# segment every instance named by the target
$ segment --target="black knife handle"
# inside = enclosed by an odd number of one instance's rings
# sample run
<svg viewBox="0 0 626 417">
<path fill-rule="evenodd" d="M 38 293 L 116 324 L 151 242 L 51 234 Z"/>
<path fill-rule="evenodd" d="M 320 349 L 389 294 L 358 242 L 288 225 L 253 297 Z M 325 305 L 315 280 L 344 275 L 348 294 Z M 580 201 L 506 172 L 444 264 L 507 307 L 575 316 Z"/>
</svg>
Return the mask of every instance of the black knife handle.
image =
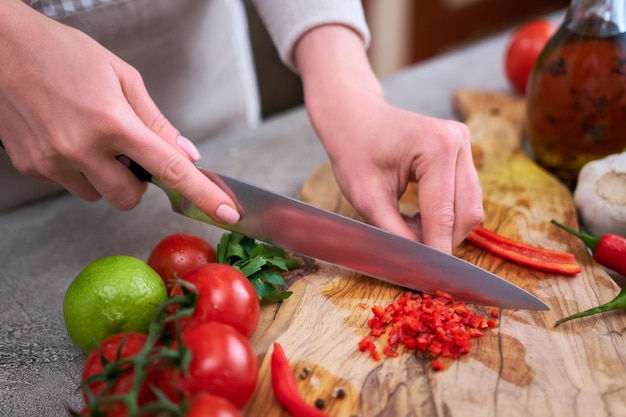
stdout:
<svg viewBox="0 0 626 417">
<path fill-rule="evenodd" d="M 139 180 L 147 182 L 151 182 L 152 178 L 152 174 L 151 174 L 140 165 L 131 159 L 124 155 L 119 155 L 115 158 L 128 167 L 128 168 Z"/>
</svg>

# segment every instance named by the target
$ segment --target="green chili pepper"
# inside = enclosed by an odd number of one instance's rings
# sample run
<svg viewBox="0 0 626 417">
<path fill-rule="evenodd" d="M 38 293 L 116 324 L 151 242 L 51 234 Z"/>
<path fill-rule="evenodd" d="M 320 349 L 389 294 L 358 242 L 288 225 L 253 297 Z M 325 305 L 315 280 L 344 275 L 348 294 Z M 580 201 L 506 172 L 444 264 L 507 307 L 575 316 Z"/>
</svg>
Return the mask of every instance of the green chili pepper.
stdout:
<svg viewBox="0 0 626 417">
<path fill-rule="evenodd" d="M 562 323 L 566 321 L 578 318 L 589 316 L 600 313 L 621 309 L 626 309 L 626 287 L 622 288 L 618 295 L 612 300 L 606 303 L 582 312 L 579 312 L 559 320 L 554 324 L 554 328 L 558 326 Z"/>
</svg>

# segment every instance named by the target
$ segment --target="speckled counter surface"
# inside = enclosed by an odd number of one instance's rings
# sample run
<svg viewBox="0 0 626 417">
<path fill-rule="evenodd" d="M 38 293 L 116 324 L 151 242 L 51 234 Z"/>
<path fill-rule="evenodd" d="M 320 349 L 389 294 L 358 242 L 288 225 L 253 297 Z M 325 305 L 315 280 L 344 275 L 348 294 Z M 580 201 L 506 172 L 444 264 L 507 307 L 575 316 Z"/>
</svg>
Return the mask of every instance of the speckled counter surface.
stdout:
<svg viewBox="0 0 626 417">
<path fill-rule="evenodd" d="M 75 391 L 84 357 L 71 343 L 65 332 L 62 315 L 62 301 L 65 290 L 76 274 L 89 262 L 100 257 L 117 254 L 126 254 L 146 259 L 152 246 L 166 234 L 187 231 L 197 233 L 216 243 L 223 231 L 197 223 L 172 213 L 163 194 L 154 187 L 150 187 L 141 204 L 134 210 L 127 212 L 116 211 L 104 202 L 86 203 L 65 193 L 0 214 L 0 416 L 19 417 L 56 417 L 65 415 L 63 404 L 80 407 L 80 397 Z M 299 108 L 270 119 L 257 129 L 231 132 L 199 143 L 203 156 L 200 165 L 291 196 L 296 196 L 302 183 L 316 164 L 324 160 L 325 155 L 313 132 L 303 109 Z M 452 91 L 458 87 L 474 88 L 495 91 L 509 91 L 502 72 L 502 56 L 508 32 L 426 62 L 390 77 L 384 83 L 388 99 L 400 107 L 436 117 L 455 118 L 450 104 Z"/>
</svg>

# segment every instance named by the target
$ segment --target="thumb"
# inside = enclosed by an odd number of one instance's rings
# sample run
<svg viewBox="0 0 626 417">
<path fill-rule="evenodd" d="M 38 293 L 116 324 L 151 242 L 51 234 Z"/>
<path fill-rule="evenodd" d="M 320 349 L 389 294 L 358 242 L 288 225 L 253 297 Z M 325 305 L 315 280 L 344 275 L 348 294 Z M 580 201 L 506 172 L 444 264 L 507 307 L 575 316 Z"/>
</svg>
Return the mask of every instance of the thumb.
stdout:
<svg viewBox="0 0 626 417">
<path fill-rule="evenodd" d="M 394 234 L 413 240 L 419 240 L 417 235 L 407 223 L 407 222 L 395 206 L 387 206 L 384 208 L 379 206 L 375 212 L 375 215 L 371 216 L 367 222 L 375 226 Z M 419 222 L 419 218 L 411 219 L 411 220 Z M 419 223 L 414 226 L 417 230 L 419 227 Z"/>
<path fill-rule="evenodd" d="M 378 192 L 378 195 L 372 195 L 363 201 L 374 202 L 362 205 L 357 210 L 366 222 L 387 231 L 404 237 L 413 240 L 418 240 L 417 227 L 415 233 L 407 223 L 407 219 L 401 214 L 397 200 L 390 196 L 381 195 Z M 417 221 L 419 223 L 419 216 L 417 216 Z"/>
</svg>

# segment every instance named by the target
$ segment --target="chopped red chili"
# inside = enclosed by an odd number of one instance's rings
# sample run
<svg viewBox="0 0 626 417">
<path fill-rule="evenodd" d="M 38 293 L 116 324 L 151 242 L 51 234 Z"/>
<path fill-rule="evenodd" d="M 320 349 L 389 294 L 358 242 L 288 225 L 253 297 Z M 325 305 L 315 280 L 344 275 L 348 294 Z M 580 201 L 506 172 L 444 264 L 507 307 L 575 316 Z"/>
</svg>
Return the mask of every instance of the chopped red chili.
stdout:
<svg viewBox="0 0 626 417">
<path fill-rule="evenodd" d="M 383 354 L 384 354 L 389 357 L 395 357 L 399 356 L 399 353 L 391 347 L 389 346 L 385 346 L 383 349 Z"/>
<path fill-rule="evenodd" d="M 541 248 L 519 242 L 505 237 L 478 225 L 467 235 L 466 239 L 471 242 L 501 257 L 513 262 L 539 270 L 551 272 L 555 272 L 567 275 L 574 275 L 582 271 L 572 254 L 558 251 Z"/>
<path fill-rule="evenodd" d="M 440 360 L 433 360 L 431 364 L 433 370 L 438 371 L 444 370 L 445 368 L 443 364 Z"/>
<path fill-rule="evenodd" d="M 397 357 L 401 346 L 410 350 L 418 350 L 428 353 L 434 358 L 440 357 L 455 358 L 469 352 L 472 346 L 471 339 L 483 336 L 483 329 L 490 327 L 497 327 L 497 321 L 492 319 L 488 320 L 468 309 L 464 302 L 455 300 L 448 294 L 439 291 L 434 295 L 407 292 L 384 308 L 379 305 L 372 307 L 373 317 L 367 322 L 371 332 L 360 340 L 358 345 L 360 350 L 368 352 L 374 360 L 380 360 L 380 355 L 373 339 L 387 334 L 386 344 L 382 349 L 383 354 L 389 357 Z M 433 369 L 438 370 L 443 369 L 443 363 L 433 364 Z"/>
<path fill-rule="evenodd" d="M 359 343 L 358 346 L 361 351 L 368 351 L 373 359 L 378 361 L 380 359 L 380 355 L 377 351 L 376 346 L 373 341 L 373 339 L 371 335 L 367 335 L 369 336 L 365 336 Z"/>
</svg>

